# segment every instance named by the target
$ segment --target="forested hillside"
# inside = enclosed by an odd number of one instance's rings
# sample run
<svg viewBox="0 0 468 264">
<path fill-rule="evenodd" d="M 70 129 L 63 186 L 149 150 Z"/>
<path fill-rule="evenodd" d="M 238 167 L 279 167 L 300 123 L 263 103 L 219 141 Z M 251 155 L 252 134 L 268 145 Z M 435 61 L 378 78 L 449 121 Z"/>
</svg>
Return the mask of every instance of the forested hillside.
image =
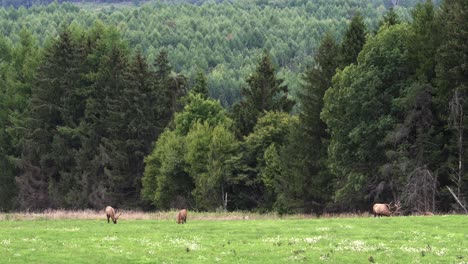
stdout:
<svg viewBox="0 0 468 264">
<path fill-rule="evenodd" d="M 404 212 L 463 210 L 468 190 L 465 120 L 467 76 L 465 62 L 468 52 L 468 1 L 448 0 L 435 7 L 430 1 L 410 9 L 402 7 L 387 10 L 388 3 L 377 1 L 289 1 L 240 1 L 200 4 L 151 2 L 138 7 L 81 8 L 69 3 L 0 10 L 0 77 L 0 177 L 0 209 L 99 208 L 111 204 L 117 207 L 166 209 L 184 207 L 194 210 L 244 210 L 313 213 L 366 210 L 375 202 L 402 201 Z"/>
<path fill-rule="evenodd" d="M 81 3 L 85 3 L 89 2 L 96 3 L 124 3 L 141 4 L 150 0 L 3 0 L 0 2 L 1 6 L 8 7 L 10 6 L 17 7 L 23 6 L 28 7 L 35 5 L 43 4 L 49 4 L 53 2 L 62 3 L 66 2 Z M 289 1 L 267 0 L 256 1 L 256 5 L 257 4 L 265 6 L 267 5 L 271 6 L 280 7 L 293 6 L 306 4 L 308 0 L 293 0 Z M 233 3 L 239 0 L 153 0 L 161 3 L 170 4 L 174 4 L 187 3 L 197 5 L 201 5 L 205 3 L 216 3 L 229 2 Z M 387 7 L 399 5 L 407 7 L 411 7 L 418 3 L 424 2 L 420 0 L 376 0 L 376 2 L 383 2 Z M 435 2 L 439 4 L 439 1 Z"/>
<path fill-rule="evenodd" d="M 371 1 L 349 0 L 325 1 L 263 1 L 237 0 L 218 3 L 211 1 L 198 1 L 204 5 L 185 4 L 188 1 L 158 1 L 150 2 L 139 7 L 131 6 L 116 8 L 110 5 L 90 5 L 54 4 L 46 6 L 36 6 L 26 9 L 0 9 L 0 31 L 15 44 L 19 41 L 19 33 L 23 27 L 28 29 L 41 44 L 48 38 L 56 36 L 62 26 L 82 27 L 89 28 L 98 20 L 107 25 L 114 25 L 132 49 L 140 49 L 149 61 L 153 61 L 161 49 L 166 49 L 174 69 L 192 79 L 199 70 L 206 72 L 211 96 L 220 100 L 224 106 L 229 106 L 239 99 L 239 88 L 245 84 L 244 79 L 251 72 L 258 57 L 263 49 L 268 49 L 280 74 L 284 78 L 294 94 L 299 86 L 298 77 L 313 60 L 314 50 L 325 32 L 331 32 L 337 39 L 341 38 L 347 23 L 358 10 L 363 15 L 365 23 L 369 31 L 376 30 L 380 19 L 385 13 L 390 5 L 387 0 Z M 404 20 L 409 18 L 409 9 L 397 5 L 396 10 Z"/>
</svg>

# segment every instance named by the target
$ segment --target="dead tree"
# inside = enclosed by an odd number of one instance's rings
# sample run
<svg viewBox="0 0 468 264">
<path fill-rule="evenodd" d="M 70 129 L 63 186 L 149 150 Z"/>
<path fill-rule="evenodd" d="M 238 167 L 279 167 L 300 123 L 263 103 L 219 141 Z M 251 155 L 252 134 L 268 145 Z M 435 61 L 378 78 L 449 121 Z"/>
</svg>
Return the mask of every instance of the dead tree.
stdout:
<svg viewBox="0 0 468 264">
<path fill-rule="evenodd" d="M 456 190 L 456 195 L 461 201 L 459 202 L 465 204 L 465 203 L 462 191 L 463 178 L 464 172 L 464 166 L 463 162 L 464 156 L 464 148 L 463 144 L 464 138 L 464 110 L 465 100 L 463 94 L 461 94 L 458 88 L 454 90 L 454 94 L 450 102 L 450 119 L 449 119 L 451 127 L 454 129 L 457 139 L 457 163 L 457 167 L 454 172 L 451 178 L 452 182 L 455 184 Z"/>
<path fill-rule="evenodd" d="M 427 211 L 434 212 L 436 203 L 435 200 L 437 189 L 437 180 L 427 168 L 424 166 L 415 168 L 409 175 L 407 184 L 403 193 L 403 200 L 408 209 L 414 212 L 425 212 Z"/>
</svg>

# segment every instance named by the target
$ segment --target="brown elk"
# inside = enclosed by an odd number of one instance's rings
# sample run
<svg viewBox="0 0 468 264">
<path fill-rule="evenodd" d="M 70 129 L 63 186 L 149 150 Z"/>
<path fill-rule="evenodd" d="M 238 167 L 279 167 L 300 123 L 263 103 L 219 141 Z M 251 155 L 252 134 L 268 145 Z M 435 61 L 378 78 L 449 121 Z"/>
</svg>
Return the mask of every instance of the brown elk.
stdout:
<svg viewBox="0 0 468 264">
<path fill-rule="evenodd" d="M 373 210 L 374 217 L 380 216 L 378 217 L 385 216 L 389 216 L 393 215 L 398 214 L 401 207 L 401 206 L 399 201 L 394 204 L 390 203 L 391 204 L 385 204 L 377 203 L 373 205 Z"/>
<path fill-rule="evenodd" d="M 107 206 L 105 210 L 108 222 L 108 223 L 110 222 L 109 219 L 111 218 L 114 224 L 117 224 L 117 221 L 121 214 L 121 212 L 118 216 L 114 216 L 116 215 L 114 208 L 110 207 L 112 206 Z"/>
<path fill-rule="evenodd" d="M 177 217 L 177 223 L 180 224 L 186 223 L 187 215 L 187 210 L 185 209 L 183 209 L 179 211 Z"/>
</svg>

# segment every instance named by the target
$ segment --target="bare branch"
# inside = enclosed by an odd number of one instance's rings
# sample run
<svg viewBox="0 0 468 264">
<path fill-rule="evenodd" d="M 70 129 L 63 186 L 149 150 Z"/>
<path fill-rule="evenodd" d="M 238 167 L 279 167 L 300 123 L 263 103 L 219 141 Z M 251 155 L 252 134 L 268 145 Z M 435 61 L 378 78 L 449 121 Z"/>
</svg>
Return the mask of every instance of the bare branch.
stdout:
<svg viewBox="0 0 468 264">
<path fill-rule="evenodd" d="M 448 190 L 449 190 L 452 195 L 463 209 L 464 209 L 466 215 L 467 213 L 468 215 L 468 211 L 467 210 L 460 201 L 455 194 L 451 189 L 449 186 L 446 186 Z"/>
</svg>

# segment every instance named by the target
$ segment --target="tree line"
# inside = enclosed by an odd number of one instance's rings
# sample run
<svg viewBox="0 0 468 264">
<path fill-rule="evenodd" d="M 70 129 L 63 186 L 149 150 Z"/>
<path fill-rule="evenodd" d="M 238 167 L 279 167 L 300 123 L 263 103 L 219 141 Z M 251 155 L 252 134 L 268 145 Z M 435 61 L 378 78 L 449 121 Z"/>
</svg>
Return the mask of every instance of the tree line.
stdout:
<svg viewBox="0 0 468 264">
<path fill-rule="evenodd" d="M 361 14 L 355 13 L 340 40 L 330 33 L 324 35 L 314 55 L 314 60 L 301 75 L 297 96 L 291 96 L 288 86 L 280 76 L 271 52 L 266 48 L 256 56 L 256 62 L 240 91 L 240 99 L 227 108 L 210 96 L 206 72 L 200 69 L 192 81 L 172 67 L 166 51 L 162 49 L 153 61 L 146 60 L 139 49 L 128 45 L 116 27 L 108 26 L 98 21 L 89 29 L 74 26 L 60 27 L 58 37 L 45 41 L 44 48 L 38 47 L 36 38 L 26 29 L 21 31 L 19 44 L 14 46 L 6 37 L 0 38 L 1 60 L 0 122 L 5 129 L 1 131 L 0 181 L 2 209 L 97 208 L 110 204 L 125 208 L 163 209 L 186 207 L 196 210 L 245 210 L 314 213 L 369 210 L 371 203 L 400 200 L 406 212 L 459 210 L 460 206 L 446 188 L 451 187 L 456 197 L 464 204 L 468 193 L 468 178 L 464 168 L 467 160 L 464 150 L 466 142 L 465 119 L 467 76 L 464 60 L 468 53 L 466 41 L 468 2 L 460 0 L 445 0 L 440 8 L 429 2 L 417 5 L 411 12 L 412 22 L 404 22 L 392 9 L 385 15 L 377 32 L 368 29 Z"/>
</svg>

